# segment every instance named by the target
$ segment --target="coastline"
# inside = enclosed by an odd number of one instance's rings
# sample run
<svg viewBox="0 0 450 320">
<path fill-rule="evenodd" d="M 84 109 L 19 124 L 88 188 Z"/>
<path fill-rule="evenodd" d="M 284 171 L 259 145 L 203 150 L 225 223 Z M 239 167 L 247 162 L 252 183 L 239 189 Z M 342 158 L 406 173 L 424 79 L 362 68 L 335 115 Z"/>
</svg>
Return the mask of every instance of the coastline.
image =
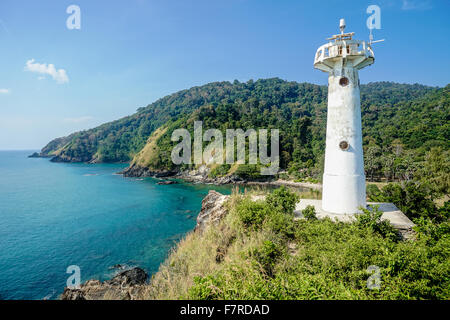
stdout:
<svg viewBox="0 0 450 320">
<path fill-rule="evenodd" d="M 117 174 L 121 174 L 125 177 L 142 177 L 165 178 L 174 178 L 179 179 L 196 184 L 232 185 L 278 186 L 285 186 L 297 188 L 307 188 L 315 190 L 321 190 L 322 186 L 320 183 L 298 182 L 287 180 L 271 178 L 250 180 L 242 178 L 236 175 L 227 175 L 225 176 L 212 178 L 208 176 L 209 170 L 205 165 L 201 166 L 197 169 L 193 170 L 178 171 L 158 170 L 152 170 L 148 168 L 134 165 L 132 165 L 121 172 Z"/>
</svg>

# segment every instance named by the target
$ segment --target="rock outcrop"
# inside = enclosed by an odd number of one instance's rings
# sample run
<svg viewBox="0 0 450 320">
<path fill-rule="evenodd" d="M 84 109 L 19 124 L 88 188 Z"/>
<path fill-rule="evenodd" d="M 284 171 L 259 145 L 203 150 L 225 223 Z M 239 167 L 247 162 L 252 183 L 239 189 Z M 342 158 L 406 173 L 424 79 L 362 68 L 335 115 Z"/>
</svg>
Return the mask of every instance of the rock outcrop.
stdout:
<svg viewBox="0 0 450 320">
<path fill-rule="evenodd" d="M 159 185 L 165 185 L 178 184 L 178 182 L 173 180 L 168 180 L 166 181 L 162 181 L 156 183 Z"/>
<path fill-rule="evenodd" d="M 83 284 L 78 289 L 68 288 L 66 287 L 60 298 L 62 300 L 134 300 L 140 298 L 145 288 L 148 277 L 147 273 L 142 269 L 137 267 L 129 270 L 123 271 L 118 274 L 110 280 L 103 282 L 96 280 L 90 280 Z"/>
<path fill-rule="evenodd" d="M 185 180 L 185 181 L 194 183 L 211 184 L 219 185 L 230 184 L 234 184 L 245 183 L 246 181 L 239 177 L 235 175 L 230 175 L 219 177 L 213 178 L 209 177 L 209 169 L 204 165 L 199 167 L 198 169 L 181 171 L 159 170 L 155 170 L 148 167 L 142 166 L 137 164 L 133 164 L 119 173 L 122 174 L 126 177 L 151 177 L 160 178 L 173 177 Z"/>
<path fill-rule="evenodd" d="M 159 178 L 175 176 L 177 172 L 161 170 L 156 170 L 156 171 L 149 168 L 134 164 L 119 173 L 122 174 L 126 177 L 154 177 Z"/>
<path fill-rule="evenodd" d="M 225 203 L 229 196 L 223 195 L 211 189 L 206 197 L 202 200 L 202 207 L 200 212 L 197 218 L 197 224 L 194 230 L 201 232 L 209 225 L 218 223 L 228 212 Z"/>
<path fill-rule="evenodd" d="M 53 156 L 42 153 L 34 152 L 34 153 L 28 156 L 28 158 L 52 158 Z"/>
</svg>

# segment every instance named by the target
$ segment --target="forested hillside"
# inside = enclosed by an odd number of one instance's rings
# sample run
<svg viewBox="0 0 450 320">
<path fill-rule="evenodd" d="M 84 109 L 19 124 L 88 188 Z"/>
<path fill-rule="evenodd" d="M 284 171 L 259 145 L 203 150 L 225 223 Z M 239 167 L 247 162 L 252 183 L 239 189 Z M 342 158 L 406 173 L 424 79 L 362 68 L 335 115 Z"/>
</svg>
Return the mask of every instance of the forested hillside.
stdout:
<svg viewBox="0 0 450 320">
<path fill-rule="evenodd" d="M 178 127 L 192 129 L 192 120 L 202 120 L 204 129 L 217 128 L 223 131 L 227 128 L 280 128 L 280 141 L 281 167 L 288 170 L 298 178 L 306 176 L 319 176 L 322 166 L 325 136 L 327 87 L 304 83 L 288 82 L 276 78 L 245 82 L 217 82 L 181 91 L 163 98 L 148 106 L 140 109 L 133 115 L 105 124 L 93 129 L 76 133 L 64 138 L 56 139 L 43 148 L 42 155 L 54 155 L 54 161 L 87 162 L 126 162 L 131 160 L 144 146 L 151 133 L 163 125 L 167 129 L 152 142 L 158 145 L 157 154 L 150 154 L 151 159 L 138 159 L 160 168 L 174 169 L 170 159 L 170 151 L 174 144 L 170 140 L 171 132 Z M 394 180 L 396 174 L 407 175 L 409 166 L 422 160 L 426 151 L 438 146 L 445 150 L 449 150 L 450 127 L 449 84 L 444 88 L 436 88 L 419 85 L 398 84 L 389 82 L 377 82 L 361 86 L 362 121 L 367 175 L 372 179 L 383 176 Z M 225 173 L 229 168 L 223 167 L 216 170 L 219 175 Z"/>
<path fill-rule="evenodd" d="M 146 148 L 133 160 L 132 165 L 137 165 L 155 170 L 177 170 L 170 157 L 174 144 L 170 139 L 172 132 L 178 128 L 187 128 L 192 134 L 194 121 L 199 120 L 203 122 L 203 130 L 214 128 L 221 130 L 224 136 L 227 128 L 241 128 L 245 130 L 251 128 L 280 129 L 280 141 L 281 169 L 287 169 L 292 176 L 297 179 L 313 177 L 319 180 L 323 166 L 323 155 L 325 143 L 326 115 L 326 88 L 304 84 L 289 83 L 276 79 L 256 81 L 251 95 L 247 95 L 245 90 L 236 100 L 206 105 L 176 121 L 172 121 L 164 125 L 164 134 L 160 131 L 149 139 L 150 148 Z M 367 164 L 366 169 L 370 178 L 385 176 L 391 179 L 402 178 L 412 170 L 411 166 L 421 162 L 426 152 L 433 147 L 441 146 L 445 151 L 449 148 L 448 135 L 449 101 L 448 88 L 440 89 L 426 87 L 419 85 L 405 85 L 383 82 L 362 86 L 363 132 Z M 246 178 L 255 178 L 259 171 L 259 166 L 241 165 L 236 172 Z M 212 168 L 211 176 L 224 175 L 237 168 L 225 164 Z"/>
</svg>

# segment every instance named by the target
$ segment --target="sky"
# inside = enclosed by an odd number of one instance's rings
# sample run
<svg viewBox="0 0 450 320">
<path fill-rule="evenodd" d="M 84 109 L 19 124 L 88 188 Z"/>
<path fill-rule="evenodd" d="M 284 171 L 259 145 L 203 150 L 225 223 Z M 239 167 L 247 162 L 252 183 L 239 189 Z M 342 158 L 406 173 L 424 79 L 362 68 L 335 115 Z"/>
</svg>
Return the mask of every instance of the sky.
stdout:
<svg viewBox="0 0 450 320">
<path fill-rule="evenodd" d="M 326 38 L 339 32 L 339 18 L 346 18 L 347 32 L 354 31 L 357 39 L 368 40 L 369 34 L 366 22 L 370 15 L 365 11 L 369 5 L 378 5 L 381 11 L 381 29 L 374 31 L 374 38 L 387 40 L 374 45 L 376 64 L 360 71 L 361 82 L 386 81 L 423 84 L 442 87 L 449 83 L 450 65 L 449 55 L 450 49 L 450 0 L 345 0 L 302 1 L 298 0 L 142 0 L 113 1 L 93 0 L 0 0 L 0 150 L 40 149 L 52 139 L 126 116 L 162 97 L 180 90 L 216 81 L 228 81 L 278 77 L 284 80 L 327 84 L 327 74 L 313 68 L 313 58 L 318 47 L 327 42 Z M 72 11 L 66 12 L 70 4 L 80 7 L 80 29 L 67 28 L 67 20 L 73 24 Z"/>
</svg>

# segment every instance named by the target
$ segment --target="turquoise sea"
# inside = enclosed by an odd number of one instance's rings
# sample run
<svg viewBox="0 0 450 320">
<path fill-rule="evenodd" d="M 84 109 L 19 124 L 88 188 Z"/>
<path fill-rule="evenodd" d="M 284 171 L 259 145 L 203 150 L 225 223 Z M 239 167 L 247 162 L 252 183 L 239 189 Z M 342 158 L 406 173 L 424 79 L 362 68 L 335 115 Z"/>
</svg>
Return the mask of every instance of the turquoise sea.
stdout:
<svg viewBox="0 0 450 320">
<path fill-rule="evenodd" d="M 81 282 L 94 278 L 104 280 L 111 278 L 116 271 L 110 267 L 117 264 L 143 267 L 150 275 L 156 271 L 176 242 L 195 226 L 197 215 L 201 207 L 201 201 L 211 188 L 228 195 L 232 189 L 227 186 L 223 187 L 182 183 L 174 185 L 156 185 L 157 180 L 150 178 L 143 179 L 125 178 L 116 173 L 124 168 L 126 164 L 76 164 L 54 163 L 42 158 L 26 158 L 33 151 L 0 151 L 0 299 L 56 299 L 63 289 L 69 276 L 66 272 L 68 266 L 77 265 L 81 268 Z"/>
</svg>

